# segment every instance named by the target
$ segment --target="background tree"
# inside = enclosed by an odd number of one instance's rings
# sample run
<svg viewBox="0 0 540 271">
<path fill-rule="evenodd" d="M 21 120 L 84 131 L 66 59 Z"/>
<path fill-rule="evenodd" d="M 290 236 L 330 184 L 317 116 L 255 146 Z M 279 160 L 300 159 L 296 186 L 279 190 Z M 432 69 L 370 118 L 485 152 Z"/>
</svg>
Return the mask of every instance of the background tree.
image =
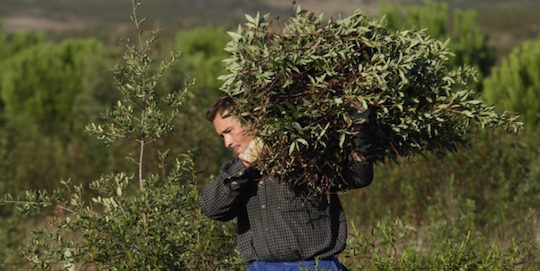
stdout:
<svg viewBox="0 0 540 271">
<path fill-rule="evenodd" d="M 2 113 L 3 118 L 8 125 L 21 126 L 41 132 L 49 134 L 53 133 L 66 135 L 85 126 L 77 121 L 83 116 L 93 112 L 88 112 L 92 107 L 87 106 L 79 107 L 77 103 L 81 99 L 85 99 L 84 94 L 88 95 L 90 81 L 92 69 L 92 61 L 98 61 L 101 44 L 95 40 L 65 40 L 58 44 L 46 43 L 30 47 L 6 59 L 2 64 L 1 85 L 0 92 L 4 107 Z"/>
<path fill-rule="evenodd" d="M 476 21 L 476 13 L 470 9 L 465 11 L 457 9 L 450 11 L 446 3 L 441 3 L 429 1 L 422 5 L 409 5 L 405 6 L 397 5 L 381 5 L 380 14 L 385 16 L 387 20 L 389 29 L 401 30 L 415 28 L 425 28 L 427 34 L 436 39 L 444 41 L 450 38 L 449 48 L 456 56 L 450 57 L 450 61 L 455 68 L 464 65 L 470 65 L 476 68 L 480 71 L 480 79 L 487 75 L 495 61 L 495 52 L 493 48 L 488 45 L 488 39 L 486 35 L 482 33 Z"/>
<path fill-rule="evenodd" d="M 26 48 L 36 44 L 42 43 L 45 40 L 42 34 L 25 31 L 14 33 L 9 33 L 3 28 L 0 22 L 0 62 L 7 58 Z"/>
<path fill-rule="evenodd" d="M 540 41 L 529 41 L 512 51 L 510 55 L 503 58 L 500 65 L 494 68 L 492 74 L 484 82 L 485 88 L 483 94 L 486 101 L 490 103 L 495 104 L 498 108 L 518 112 L 523 116 L 525 123 L 532 127 L 537 127 L 540 123 Z"/>
<path fill-rule="evenodd" d="M 204 175 L 208 176 L 218 171 L 219 166 L 229 153 L 223 146 L 223 142 L 216 134 L 212 126 L 206 119 L 205 112 L 218 98 L 221 94 L 219 89 L 221 82 L 216 78 L 225 72 L 223 59 L 228 55 L 224 48 L 229 38 L 224 28 L 206 26 L 177 32 L 173 48 L 182 52 L 182 60 L 174 64 L 164 76 L 162 89 L 180 89 L 192 83 L 186 97 L 186 105 L 182 110 L 184 114 L 180 115 L 175 128 L 182 136 L 172 135 L 164 141 L 170 146 L 174 146 L 174 150 L 183 152 L 187 150 L 193 150 L 196 163 Z"/>
<path fill-rule="evenodd" d="M 84 125 L 93 118 L 106 100 L 110 98 L 110 84 L 103 83 L 107 78 L 107 61 L 100 42 L 92 39 L 81 40 L 69 39 L 59 43 L 39 42 L 23 33 L 20 38 L 13 38 L 7 47 L 13 48 L 14 53 L 0 62 L 1 71 L 0 78 L 0 101 L 3 106 L 0 111 L 2 129 L 0 133 L 2 150 L 0 168 L 1 178 L 6 185 L 4 189 L 13 192 L 23 188 L 52 188 L 61 176 L 71 176 L 76 183 L 87 177 L 96 177 L 94 167 L 107 167 L 108 162 L 105 149 L 84 134 Z M 86 157 L 79 154 L 88 153 Z"/>
</svg>

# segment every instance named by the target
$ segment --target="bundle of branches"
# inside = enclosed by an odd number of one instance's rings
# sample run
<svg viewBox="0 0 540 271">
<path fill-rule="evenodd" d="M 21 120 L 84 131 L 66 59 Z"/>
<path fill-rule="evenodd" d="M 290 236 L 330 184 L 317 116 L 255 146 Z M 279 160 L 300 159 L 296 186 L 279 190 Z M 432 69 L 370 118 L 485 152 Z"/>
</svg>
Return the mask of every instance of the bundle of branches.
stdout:
<svg viewBox="0 0 540 271">
<path fill-rule="evenodd" d="M 235 32 L 228 32 L 233 39 L 225 46 L 231 56 L 225 60 L 229 73 L 220 77 L 224 82 L 221 89 L 235 101 L 232 113 L 250 124 L 253 133 L 263 139 L 268 148 L 267 155 L 259 160 L 258 166 L 263 172 L 278 175 L 294 187 L 307 187 L 310 192 L 323 193 L 346 184 L 342 176 L 342 168 L 354 148 L 353 139 L 365 120 L 360 113 L 371 107 L 376 112 L 377 124 L 371 128 L 375 134 L 371 153 L 376 161 L 395 160 L 400 156 L 411 157 L 423 151 L 436 150 L 447 152 L 466 142 L 464 135 L 476 127 L 501 126 L 511 131 L 519 130 L 521 125 L 516 116 L 495 113 L 493 108 L 476 99 L 476 92 L 468 87 L 475 74 L 472 68 L 466 67 L 450 70 L 448 58 L 452 56 L 443 42 L 430 38 L 421 30 L 390 32 L 382 20 L 372 20 L 357 12 L 348 17 L 324 23 L 321 16 L 300 9 L 278 31 L 266 16 L 246 17 L 248 21 Z"/>
</svg>

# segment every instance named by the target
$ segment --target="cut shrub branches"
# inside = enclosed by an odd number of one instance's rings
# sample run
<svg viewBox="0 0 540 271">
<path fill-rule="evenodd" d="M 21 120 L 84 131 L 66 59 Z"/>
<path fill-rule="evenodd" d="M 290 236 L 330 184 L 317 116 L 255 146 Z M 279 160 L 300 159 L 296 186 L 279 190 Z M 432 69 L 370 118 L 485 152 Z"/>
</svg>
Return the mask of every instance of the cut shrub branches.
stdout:
<svg viewBox="0 0 540 271">
<path fill-rule="evenodd" d="M 390 31 L 382 20 L 371 20 L 357 11 L 348 17 L 323 24 L 323 18 L 299 8 L 296 14 L 286 22 L 278 32 L 266 16 L 246 17 L 248 22 L 235 32 L 229 32 L 232 39 L 225 48 L 231 55 L 225 61 L 229 73 L 219 77 L 224 81 L 221 90 L 236 101 L 231 112 L 250 125 L 254 134 L 262 138 L 268 147 L 268 153 L 258 164 L 261 171 L 282 176 L 292 187 L 306 187 L 312 192 L 327 192 L 340 186 L 343 180 L 341 170 L 353 148 L 352 139 L 358 132 L 357 128 L 367 121 L 355 113 L 371 108 L 376 112 L 377 123 L 369 126 L 374 136 L 374 143 L 371 149 L 375 161 L 395 160 L 400 156 L 411 157 L 425 150 L 451 151 L 465 142 L 464 135 L 476 127 L 502 126 L 510 131 L 518 131 L 522 125 L 514 115 L 494 113 L 493 108 L 476 99 L 476 91 L 468 87 L 475 78 L 475 70 L 467 66 L 451 70 L 449 59 L 452 54 L 446 47 L 446 43 L 429 37 L 422 30 Z"/>
</svg>

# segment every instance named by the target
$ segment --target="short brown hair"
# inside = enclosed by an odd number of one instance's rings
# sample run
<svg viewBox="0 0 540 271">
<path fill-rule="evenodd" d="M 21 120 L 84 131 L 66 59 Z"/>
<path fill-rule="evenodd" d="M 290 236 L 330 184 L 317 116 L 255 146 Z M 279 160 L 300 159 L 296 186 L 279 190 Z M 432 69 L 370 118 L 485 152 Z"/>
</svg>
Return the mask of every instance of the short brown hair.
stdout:
<svg viewBox="0 0 540 271">
<path fill-rule="evenodd" d="M 218 113 L 221 113 L 231 108 L 233 104 L 233 99 L 229 96 L 223 95 L 225 96 L 222 96 L 208 109 L 206 113 L 206 117 L 208 121 L 213 122 L 215 118 Z"/>
</svg>

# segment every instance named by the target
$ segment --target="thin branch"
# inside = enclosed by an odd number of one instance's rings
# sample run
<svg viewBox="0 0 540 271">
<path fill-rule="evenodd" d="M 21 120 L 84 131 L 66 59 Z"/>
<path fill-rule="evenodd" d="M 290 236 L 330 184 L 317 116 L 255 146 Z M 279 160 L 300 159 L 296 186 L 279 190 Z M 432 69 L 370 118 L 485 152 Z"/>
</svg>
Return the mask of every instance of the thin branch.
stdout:
<svg viewBox="0 0 540 271">
<path fill-rule="evenodd" d="M 145 190 L 143 180 L 143 171 L 144 151 L 146 136 L 144 131 L 146 114 L 146 105 L 148 97 L 146 92 L 147 82 L 148 78 L 146 76 L 146 72 L 149 66 L 145 65 L 143 70 L 141 86 L 142 90 L 142 96 L 141 117 L 140 121 L 142 130 L 139 140 L 140 146 L 140 152 L 138 166 L 139 180 L 139 184 L 142 200 L 145 201 Z M 142 35 L 142 32 L 140 28 L 140 23 L 137 17 L 136 11 L 137 7 L 136 0 L 132 0 L 133 15 L 133 19 L 137 32 L 137 36 L 139 43 L 139 49 L 141 53 L 141 57 L 145 57 L 144 56 L 149 48 L 144 47 Z M 147 222 L 147 214 L 143 211 L 143 221 L 145 233 L 148 233 Z"/>
<path fill-rule="evenodd" d="M 143 44 L 142 37 L 140 34 L 140 24 L 137 15 L 137 0 L 132 0 L 132 9 L 133 19 L 137 32 L 138 39 L 139 45 L 140 50 L 143 51 Z"/>
<path fill-rule="evenodd" d="M 12 204 L 27 204 L 36 205 L 44 207 L 48 207 L 48 205 L 53 206 L 53 204 L 45 202 L 41 202 L 23 201 L 13 201 L 7 200 L 9 201 L 2 201 L 3 203 Z M 64 207 L 60 205 L 56 205 L 55 207 L 69 212 L 73 214 L 75 211 L 69 208 Z"/>
</svg>

